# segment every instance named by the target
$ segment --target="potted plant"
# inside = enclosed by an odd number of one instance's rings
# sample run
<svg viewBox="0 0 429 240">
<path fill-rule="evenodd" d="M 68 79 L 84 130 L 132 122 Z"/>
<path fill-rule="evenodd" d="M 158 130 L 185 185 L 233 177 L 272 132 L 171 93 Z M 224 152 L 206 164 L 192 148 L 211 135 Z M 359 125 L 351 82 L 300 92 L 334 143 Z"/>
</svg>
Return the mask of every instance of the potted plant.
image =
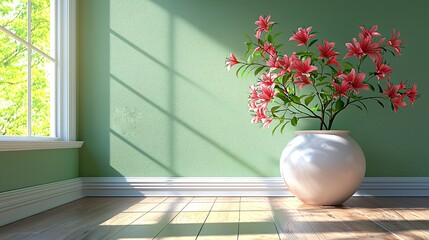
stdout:
<svg viewBox="0 0 429 240">
<path fill-rule="evenodd" d="M 270 21 L 270 16 L 260 16 L 256 23 L 256 33 L 253 38 L 247 35 L 246 50 L 243 60 L 238 60 L 232 52 L 226 62 L 228 70 L 235 66 L 237 76 L 243 77 L 252 73 L 258 77 L 256 83 L 250 86 L 250 91 L 248 105 L 253 117 L 250 122 L 260 124 L 266 128 L 274 124 L 272 132 L 278 131 L 283 132 L 288 123 L 293 126 L 306 119 L 318 121 L 318 131 L 298 131 L 296 136 L 287 144 L 281 156 L 280 166 L 283 179 L 291 192 L 305 203 L 323 205 L 335 205 L 340 204 L 352 196 L 362 181 L 365 173 L 365 157 L 359 145 L 348 135 L 348 131 L 332 131 L 333 123 L 339 114 L 353 106 L 362 110 L 367 109 L 366 103 L 374 101 L 384 108 L 386 101 L 395 112 L 409 104 L 413 105 L 418 95 L 416 84 L 392 83 L 391 78 L 392 69 L 386 60 L 385 54 L 390 54 L 394 57 L 400 55 L 403 43 L 399 38 L 400 32 L 393 30 L 389 39 L 382 37 L 376 24 L 369 29 L 362 27 L 357 37 L 346 43 L 347 53 L 342 56 L 335 48 L 335 43 L 327 40 L 319 41 L 311 27 L 300 28 L 288 39 L 303 47 L 302 51 L 286 53 L 281 51 L 283 44 L 276 42 L 280 34 L 273 31 L 276 22 Z M 367 72 L 363 71 L 363 65 L 372 70 Z"/>
</svg>

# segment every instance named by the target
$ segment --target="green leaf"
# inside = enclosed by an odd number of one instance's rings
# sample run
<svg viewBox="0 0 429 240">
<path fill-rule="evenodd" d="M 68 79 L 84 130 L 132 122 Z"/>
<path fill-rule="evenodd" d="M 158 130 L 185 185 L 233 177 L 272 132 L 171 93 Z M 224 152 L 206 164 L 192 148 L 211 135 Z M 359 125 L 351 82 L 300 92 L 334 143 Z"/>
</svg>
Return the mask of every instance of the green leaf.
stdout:
<svg viewBox="0 0 429 240">
<path fill-rule="evenodd" d="M 313 111 L 321 111 L 321 108 L 319 104 L 316 104 L 315 106 L 310 109 Z"/>
<path fill-rule="evenodd" d="M 310 47 L 319 40 L 317 39 L 313 39 L 315 40 L 312 40 L 308 46 L 309 47 Z"/>
<path fill-rule="evenodd" d="M 305 51 L 301 51 L 294 54 L 297 56 L 306 56 L 307 54 L 307 52 Z"/>
<path fill-rule="evenodd" d="M 280 32 L 273 35 L 274 39 L 275 38 L 284 33 L 282 32 Z"/>
<path fill-rule="evenodd" d="M 279 106 L 275 106 L 271 108 L 271 112 L 275 117 L 275 114 L 276 110 L 277 110 L 281 107 Z"/>
<path fill-rule="evenodd" d="M 342 63 L 342 68 L 345 69 L 352 69 L 353 68 L 353 64 L 349 62 L 346 61 Z"/>
<path fill-rule="evenodd" d="M 344 104 L 344 103 L 341 99 L 340 97 L 336 102 L 335 105 L 335 111 L 337 112 L 341 110 L 342 108 L 343 110 Z"/>
<path fill-rule="evenodd" d="M 373 85 L 368 83 L 367 82 L 368 87 L 373 91 L 375 91 L 375 89 Z"/>
<path fill-rule="evenodd" d="M 337 74 L 338 72 L 333 66 L 329 65 L 327 66 L 331 69 L 334 74 Z"/>
<path fill-rule="evenodd" d="M 290 78 L 290 74 L 285 74 L 282 78 L 282 84 L 285 85 L 289 79 Z"/>
<path fill-rule="evenodd" d="M 284 103 L 284 104 L 288 104 L 290 101 L 284 94 L 283 92 L 280 92 L 275 96 L 281 99 Z"/>
<path fill-rule="evenodd" d="M 250 51 L 250 49 L 248 49 L 244 54 L 244 56 L 245 58 Z"/>
<path fill-rule="evenodd" d="M 297 119 L 295 115 L 291 120 L 291 125 L 295 127 L 297 125 L 298 119 L 298 117 Z"/>
<path fill-rule="evenodd" d="M 316 95 L 312 95 L 308 97 L 304 100 L 305 105 L 307 105 L 308 106 L 314 98 L 315 96 Z"/>
<path fill-rule="evenodd" d="M 254 55 L 253 57 L 254 54 L 251 55 L 250 54 L 247 60 L 247 64 L 252 64 L 254 61 Z"/>
<path fill-rule="evenodd" d="M 328 85 L 331 83 L 329 82 L 319 82 L 315 84 L 316 87 L 324 85 Z"/>
<path fill-rule="evenodd" d="M 290 99 L 291 98 L 293 102 L 298 103 L 300 103 L 300 98 L 295 95 L 290 95 Z"/>
<path fill-rule="evenodd" d="M 266 66 L 262 66 L 258 68 L 257 68 L 254 73 L 255 76 L 257 76 L 265 67 Z"/>
<path fill-rule="evenodd" d="M 275 49 L 277 49 L 277 50 L 285 44 L 277 44 L 279 45 L 275 45 Z"/>
<path fill-rule="evenodd" d="M 376 100 L 380 106 L 384 108 L 385 107 L 383 103 L 377 99 Z"/>
<path fill-rule="evenodd" d="M 268 33 L 267 38 L 268 42 L 272 44 L 274 43 L 274 38 L 269 34 Z"/>
<path fill-rule="evenodd" d="M 350 98 L 353 99 L 361 99 L 364 97 L 357 95 L 351 95 Z"/>
<path fill-rule="evenodd" d="M 328 77 L 326 76 L 321 76 L 317 78 L 318 81 L 322 81 Z"/>
<path fill-rule="evenodd" d="M 251 56 L 254 57 L 258 57 L 262 55 L 262 52 L 260 51 L 255 51 L 257 52 L 252 52 Z"/>
<path fill-rule="evenodd" d="M 245 34 L 245 37 L 251 42 L 252 41 L 251 37 L 247 34 Z"/>
<path fill-rule="evenodd" d="M 250 73 L 256 69 L 257 68 L 259 67 L 255 66 L 253 67 L 247 72 L 246 77 L 247 78 L 250 74 Z"/>
<path fill-rule="evenodd" d="M 379 93 L 383 93 L 383 89 L 382 88 L 379 84 L 377 84 L 379 92 Z"/>
<path fill-rule="evenodd" d="M 241 73 L 240 77 L 242 78 L 245 73 L 251 65 L 247 65 Z"/>
<path fill-rule="evenodd" d="M 274 127 L 272 131 L 272 135 L 274 135 L 274 133 L 278 127 L 283 123 L 281 122 L 280 122 L 275 126 L 277 127 Z"/>
<path fill-rule="evenodd" d="M 358 103 L 360 103 L 366 111 L 367 113 L 368 111 L 368 110 L 366 106 L 362 101 L 358 101 Z"/>
<path fill-rule="evenodd" d="M 239 67 L 236 71 L 236 76 L 238 79 L 238 74 L 241 69 L 247 65 L 243 65 Z"/>
<path fill-rule="evenodd" d="M 356 104 L 351 104 L 351 105 L 356 107 L 363 111 L 363 108 Z"/>
<path fill-rule="evenodd" d="M 281 135 L 283 133 L 285 126 L 290 122 L 288 121 L 286 122 L 285 122 L 281 128 L 280 132 L 281 130 Z"/>
</svg>

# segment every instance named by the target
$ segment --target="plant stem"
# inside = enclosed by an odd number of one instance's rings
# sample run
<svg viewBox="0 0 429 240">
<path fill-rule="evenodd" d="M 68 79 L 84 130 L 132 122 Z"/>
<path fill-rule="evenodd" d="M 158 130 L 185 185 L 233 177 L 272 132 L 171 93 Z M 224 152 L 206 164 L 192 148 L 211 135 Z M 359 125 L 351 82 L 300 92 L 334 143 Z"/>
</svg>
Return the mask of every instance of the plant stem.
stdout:
<svg viewBox="0 0 429 240">
<path fill-rule="evenodd" d="M 350 99 L 348 98 L 346 103 L 343 108 L 333 114 L 330 118 L 327 130 L 330 130 L 332 126 L 333 122 L 338 114 L 348 107 L 349 105 L 354 103 L 357 102 L 361 102 L 365 100 L 370 100 L 381 99 L 385 99 L 382 97 L 366 97 L 359 99 L 350 101 Z"/>
</svg>

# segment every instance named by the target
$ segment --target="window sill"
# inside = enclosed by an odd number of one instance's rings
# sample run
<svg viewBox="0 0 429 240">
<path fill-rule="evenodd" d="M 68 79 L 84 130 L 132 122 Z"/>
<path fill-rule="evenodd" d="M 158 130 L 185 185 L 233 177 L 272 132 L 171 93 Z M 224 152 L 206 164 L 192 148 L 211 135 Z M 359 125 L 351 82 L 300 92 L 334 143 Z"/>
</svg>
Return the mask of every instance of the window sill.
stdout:
<svg viewBox="0 0 429 240">
<path fill-rule="evenodd" d="M 37 150 L 58 149 L 77 148 L 81 148 L 81 147 L 84 142 L 82 141 L 0 141 L 0 152 L 3 151 L 14 151 Z"/>
</svg>

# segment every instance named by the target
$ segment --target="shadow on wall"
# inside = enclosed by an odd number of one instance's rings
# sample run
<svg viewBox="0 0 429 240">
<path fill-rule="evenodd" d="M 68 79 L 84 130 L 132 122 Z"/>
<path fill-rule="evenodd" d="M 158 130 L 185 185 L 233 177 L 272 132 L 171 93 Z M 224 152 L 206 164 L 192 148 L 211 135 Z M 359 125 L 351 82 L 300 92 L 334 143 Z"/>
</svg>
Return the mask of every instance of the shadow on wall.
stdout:
<svg viewBox="0 0 429 240">
<path fill-rule="evenodd" d="M 118 169 L 126 175 L 138 175 L 145 174 L 157 176 L 210 175 L 210 167 L 221 169 L 226 165 L 214 163 L 225 161 L 233 162 L 233 169 L 243 169 L 254 176 L 268 176 L 266 170 L 253 165 L 229 148 L 219 133 L 210 134 L 205 128 L 210 127 L 222 130 L 222 125 L 218 126 L 209 120 L 219 117 L 217 112 L 206 111 L 196 106 L 196 102 L 205 101 L 204 105 L 221 107 L 224 98 L 206 84 L 200 84 L 190 72 L 195 71 L 199 79 L 203 75 L 192 69 L 180 67 L 180 60 L 192 59 L 195 53 L 190 47 L 179 44 L 187 41 L 181 40 L 183 35 L 177 33 L 181 26 L 175 14 L 160 8 L 156 4 L 136 2 L 125 4 L 119 1 L 112 1 L 110 16 L 110 145 L 110 163 L 113 168 Z M 135 33 L 139 26 L 147 34 Z M 134 169 L 126 169 L 130 166 L 145 170 L 139 172 Z M 237 171 L 231 170 L 226 175 L 234 175 Z M 175 56 L 182 53 L 189 56 Z M 197 123 L 206 120 L 205 124 Z M 208 159 L 214 160 L 207 164 Z M 206 155 L 206 151 L 213 152 Z M 152 19 L 156 15 L 156 20 Z"/>
<path fill-rule="evenodd" d="M 271 160 L 277 158 L 269 148 L 263 146 L 262 150 L 257 148 L 268 144 L 272 137 L 268 131 L 261 131 L 251 138 L 245 136 L 257 127 L 249 124 L 251 117 L 247 113 L 246 90 L 241 83 L 229 92 L 225 86 L 233 76 L 229 76 L 222 64 L 228 51 L 218 40 L 223 38 L 215 32 L 215 38 L 190 26 L 169 9 L 164 8 L 150 1 L 132 1 L 111 0 L 111 1 L 79 2 L 81 15 L 80 24 L 81 28 L 79 70 L 81 82 L 80 136 L 86 143 L 81 152 L 81 176 L 144 176 L 148 177 L 183 176 L 272 176 L 278 175 L 278 162 Z M 235 91 L 244 94 L 239 105 L 231 96 L 236 96 Z M 276 149 L 281 149 L 286 141 L 279 141 Z M 203 22 L 207 23 L 211 22 L 211 18 L 202 18 Z M 246 124 L 243 128 L 237 126 L 243 125 L 243 118 Z"/>
</svg>

